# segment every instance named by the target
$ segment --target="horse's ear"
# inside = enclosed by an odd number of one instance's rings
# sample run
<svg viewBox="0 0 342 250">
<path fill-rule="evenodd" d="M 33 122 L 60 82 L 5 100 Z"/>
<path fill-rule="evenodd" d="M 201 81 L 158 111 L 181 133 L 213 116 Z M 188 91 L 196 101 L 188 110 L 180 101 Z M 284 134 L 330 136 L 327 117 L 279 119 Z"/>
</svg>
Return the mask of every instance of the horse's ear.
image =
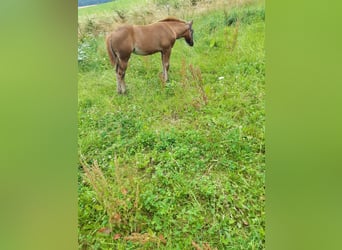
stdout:
<svg viewBox="0 0 342 250">
<path fill-rule="evenodd" d="M 192 19 L 189 23 L 190 28 L 191 27 L 193 23 L 193 21 Z"/>
</svg>

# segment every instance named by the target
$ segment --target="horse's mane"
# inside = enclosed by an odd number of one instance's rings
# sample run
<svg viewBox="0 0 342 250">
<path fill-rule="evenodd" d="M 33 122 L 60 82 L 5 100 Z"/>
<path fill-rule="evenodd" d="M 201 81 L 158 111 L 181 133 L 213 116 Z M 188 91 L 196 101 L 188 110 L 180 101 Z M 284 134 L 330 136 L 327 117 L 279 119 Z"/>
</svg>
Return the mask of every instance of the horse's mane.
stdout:
<svg viewBox="0 0 342 250">
<path fill-rule="evenodd" d="M 167 18 L 157 21 L 160 22 L 179 22 L 184 23 L 186 22 L 175 17 L 167 17 Z"/>
</svg>

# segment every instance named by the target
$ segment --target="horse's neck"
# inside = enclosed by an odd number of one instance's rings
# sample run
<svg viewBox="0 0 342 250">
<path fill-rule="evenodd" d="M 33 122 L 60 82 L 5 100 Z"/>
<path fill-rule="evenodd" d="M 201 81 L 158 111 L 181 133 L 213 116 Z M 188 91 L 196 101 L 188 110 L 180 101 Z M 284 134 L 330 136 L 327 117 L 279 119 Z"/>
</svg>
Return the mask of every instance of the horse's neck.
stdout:
<svg viewBox="0 0 342 250">
<path fill-rule="evenodd" d="M 172 24 L 170 26 L 171 28 L 175 33 L 177 37 L 177 39 L 182 37 L 185 32 L 187 29 L 187 25 L 184 23 L 176 22 L 172 22 Z"/>
</svg>

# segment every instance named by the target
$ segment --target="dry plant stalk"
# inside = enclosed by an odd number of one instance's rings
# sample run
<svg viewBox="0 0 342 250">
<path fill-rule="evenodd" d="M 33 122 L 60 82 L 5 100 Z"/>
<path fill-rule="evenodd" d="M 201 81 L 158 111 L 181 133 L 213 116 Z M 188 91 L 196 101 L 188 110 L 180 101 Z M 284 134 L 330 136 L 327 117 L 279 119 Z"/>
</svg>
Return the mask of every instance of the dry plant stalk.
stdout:
<svg viewBox="0 0 342 250">
<path fill-rule="evenodd" d="M 181 61 L 181 70 L 180 68 L 181 82 L 181 83 L 184 88 L 187 78 L 186 63 L 186 59 L 183 57 Z"/>
<path fill-rule="evenodd" d="M 203 248 L 199 246 L 196 242 L 192 241 L 192 245 L 195 249 L 196 250 L 217 250 L 217 248 L 211 248 L 209 244 L 210 243 L 205 242 L 204 244 L 203 242 Z"/>
<path fill-rule="evenodd" d="M 129 241 L 136 242 L 141 244 L 145 244 L 149 242 L 156 243 L 159 245 L 160 243 L 165 244 L 167 243 L 166 240 L 163 235 L 159 235 L 159 237 L 152 234 L 146 233 L 140 234 L 142 233 L 132 233 L 131 235 L 124 237 L 124 240 Z"/>
<path fill-rule="evenodd" d="M 131 168 L 124 166 L 120 167 L 116 156 L 115 155 L 114 160 L 115 169 L 114 174 L 110 179 L 106 178 L 104 174 L 96 161 L 95 161 L 90 168 L 86 163 L 82 162 L 82 166 L 84 170 L 84 179 L 89 183 L 96 193 L 97 199 L 101 204 L 107 213 L 110 223 L 117 227 L 122 228 L 133 223 L 136 224 L 136 215 L 139 211 L 139 182 L 134 178 L 135 174 L 130 172 Z M 139 229 L 139 224 L 135 226 Z"/>
<path fill-rule="evenodd" d="M 103 206 L 107 213 L 109 217 L 111 222 L 117 225 L 121 225 L 121 216 L 119 212 L 119 206 L 125 206 L 125 201 L 118 199 L 113 196 L 113 190 L 107 181 L 101 169 L 96 160 L 91 168 L 86 165 L 88 164 L 83 163 L 82 166 L 83 167 L 86 179 L 92 187 L 96 193 L 98 200 Z"/>
<path fill-rule="evenodd" d="M 195 249 L 196 250 L 202 250 L 202 249 L 196 242 L 192 241 L 192 245 Z"/>
<path fill-rule="evenodd" d="M 204 90 L 203 84 L 204 85 L 202 76 L 201 72 L 199 68 L 194 68 L 192 64 L 190 64 L 190 71 L 195 83 L 198 90 L 201 96 L 201 99 L 203 103 L 203 105 L 207 105 L 208 103 L 208 98 Z M 201 105 L 200 104 L 198 100 L 197 101 L 195 104 L 195 106 Z"/>
<path fill-rule="evenodd" d="M 95 191 L 99 199 L 99 200 L 103 201 L 105 196 L 108 192 L 108 183 L 96 161 L 95 161 L 92 167 L 93 168 L 88 167 L 87 165 L 83 163 L 82 166 L 86 176 L 87 180 L 91 185 Z"/>
<path fill-rule="evenodd" d="M 232 53 L 235 48 L 237 43 L 237 42 L 239 27 L 239 19 L 236 23 L 235 28 L 233 32 L 231 44 L 229 47 L 229 48 Z"/>
<path fill-rule="evenodd" d="M 240 21 L 238 20 L 237 20 L 234 26 L 234 30 L 232 31 L 232 35 L 228 27 L 227 26 L 224 30 L 224 34 L 227 45 L 226 44 L 227 49 L 231 52 L 233 52 L 235 48 L 236 47 L 239 30 Z M 231 39 L 230 36 L 230 35 L 231 35 Z"/>
</svg>

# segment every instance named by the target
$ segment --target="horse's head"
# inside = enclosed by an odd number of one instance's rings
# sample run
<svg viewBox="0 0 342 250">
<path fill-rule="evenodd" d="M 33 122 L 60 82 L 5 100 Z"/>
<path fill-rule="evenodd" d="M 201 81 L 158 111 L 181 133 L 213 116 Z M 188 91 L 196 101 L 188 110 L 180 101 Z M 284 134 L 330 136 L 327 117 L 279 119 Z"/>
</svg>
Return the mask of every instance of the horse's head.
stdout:
<svg viewBox="0 0 342 250">
<path fill-rule="evenodd" d="M 186 42 L 187 42 L 189 46 L 193 46 L 194 45 L 193 36 L 193 31 L 192 27 L 193 21 L 191 21 L 187 23 L 188 27 L 189 27 L 185 33 L 184 37 Z"/>
</svg>

